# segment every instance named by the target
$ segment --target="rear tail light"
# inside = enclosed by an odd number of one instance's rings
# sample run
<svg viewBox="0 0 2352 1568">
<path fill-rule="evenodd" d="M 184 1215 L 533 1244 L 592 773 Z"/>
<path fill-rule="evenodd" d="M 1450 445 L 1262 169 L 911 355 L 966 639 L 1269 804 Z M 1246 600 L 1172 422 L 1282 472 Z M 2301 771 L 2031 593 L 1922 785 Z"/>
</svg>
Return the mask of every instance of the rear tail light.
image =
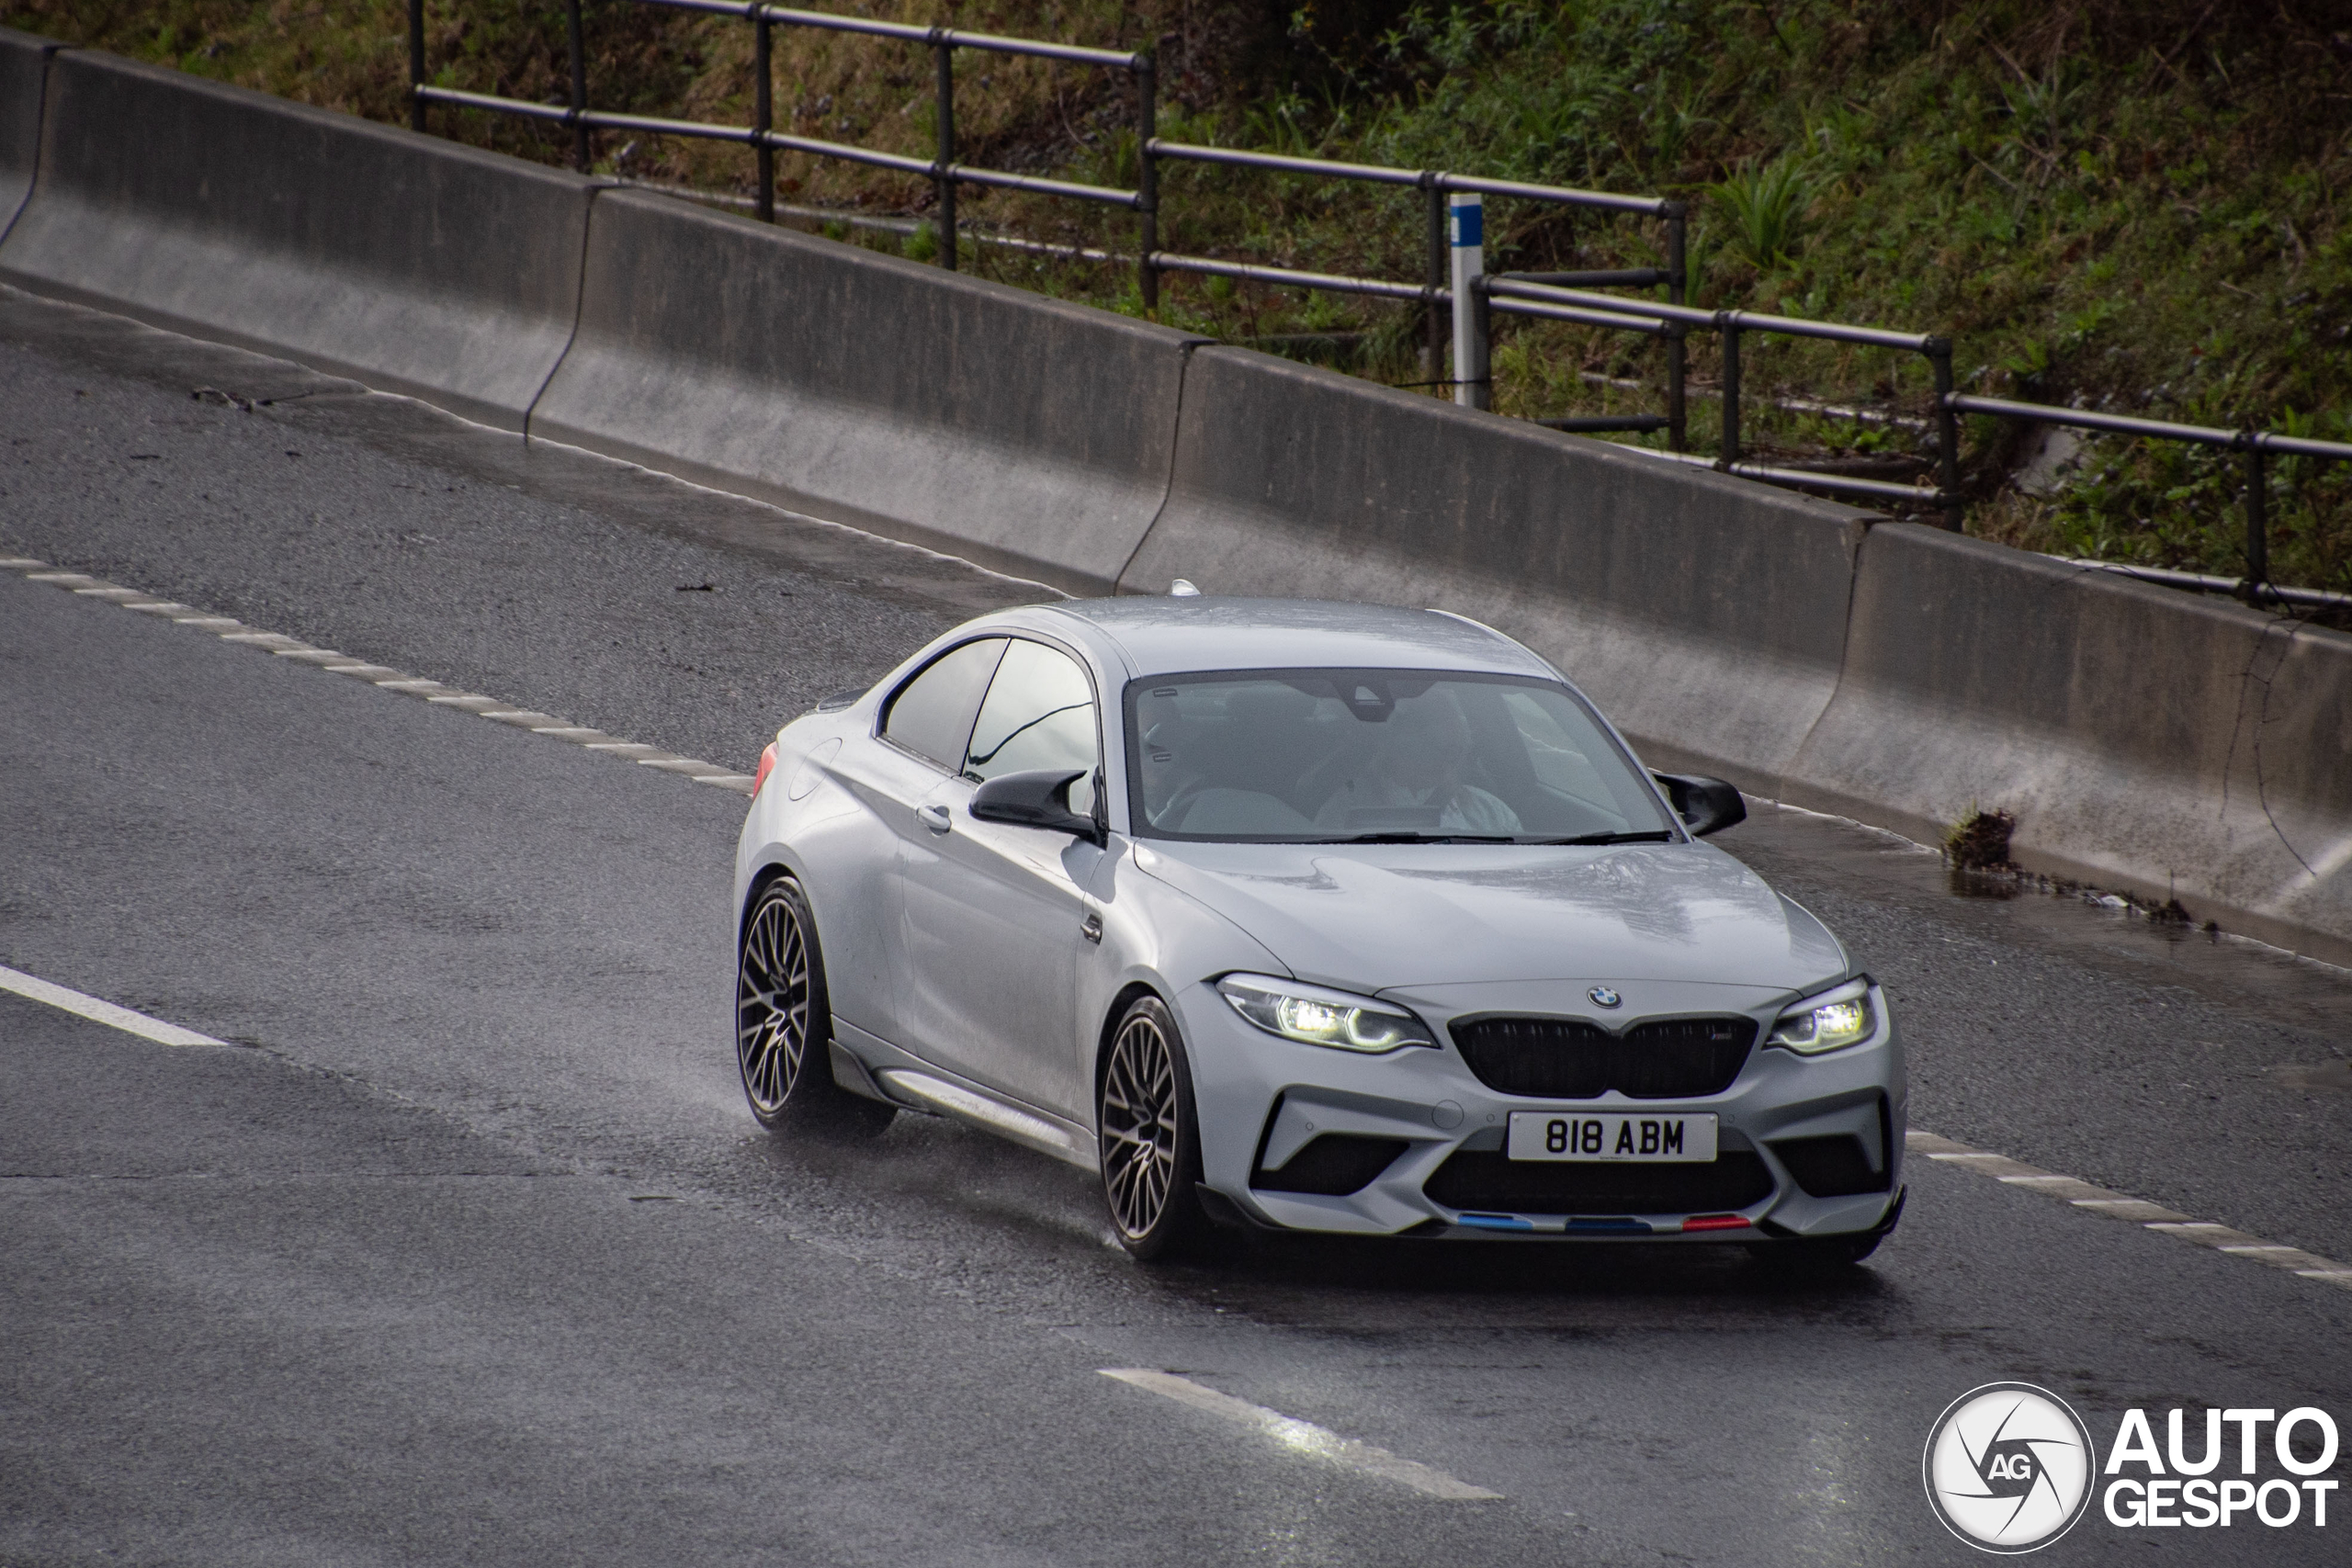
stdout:
<svg viewBox="0 0 2352 1568">
<path fill-rule="evenodd" d="M 763 750 L 760 755 L 756 771 L 753 795 L 757 795 L 775 767 L 776 761 L 776 744 L 772 740 Z"/>
</svg>

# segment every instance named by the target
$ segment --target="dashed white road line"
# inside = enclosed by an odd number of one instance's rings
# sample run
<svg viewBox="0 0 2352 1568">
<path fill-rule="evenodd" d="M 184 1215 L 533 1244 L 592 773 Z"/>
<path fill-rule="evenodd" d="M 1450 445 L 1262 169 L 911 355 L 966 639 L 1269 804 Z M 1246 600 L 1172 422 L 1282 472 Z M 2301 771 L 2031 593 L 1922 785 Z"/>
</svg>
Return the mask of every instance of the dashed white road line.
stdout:
<svg viewBox="0 0 2352 1568">
<path fill-rule="evenodd" d="M 1913 1128 L 1905 1133 L 1908 1153 L 2063 1201 L 2086 1213 L 2136 1224 L 2147 1230 L 2327 1283 L 2352 1289 L 2352 1268 L 2302 1249 L 2269 1242 L 2216 1223 L 2199 1221 L 2154 1202 L 2112 1191 L 2070 1176 L 2044 1171 L 1992 1152 L 1978 1150 L 1930 1133 Z"/>
<path fill-rule="evenodd" d="M 166 1046 L 226 1047 L 227 1043 L 5 966 L 0 966 L 0 988 Z"/>
<path fill-rule="evenodd" d="M 1430 1496 L 1453 1501 L 1498 1501 L 1503 1495 L 1464 1483 L 1444 1472 L 1375 1447 L 1342 1438 L 1326 1428 L 1216 1391 L 1177 1374 L 1148 1369 L 1100 1369 L 1101 1375 L 1146 1390 L 1259 1432 L 1291 1451 L 1315 1457 L 1343 1468 L 1401 1484 Z"/>
<path fill-rule="evenodd" d="M 754 777 L 702 761 L 612 737 L 599 730 L 482 694 L 456 690 L 442 683 L 310 644 L 81 573 L 50 570 L 45 562 L 28 558 L 0 558 L 0 569 L 21 571 L 28 581 L 48 583 L 84 597 L 166 617 L 175 624 L 213 633 L 224 640 L 368 682 L 387 691 L 477 715 L 490 720 L 569 742 L 637 764 L 677 774 L 692 783 L 717 785 L 748 796 L 753 794 Z"/>
<path fill-rule="evenodd" d="M 551 716 L 369 663 L 84 574 L 52 570 L 38 558 L 0 557 L 0 567 L 98 602 L 165 616 L 174 622 L 372 683 L 379 689 L 454 708 L 580 746 L 620 761 L 752 795 L 755 780 L 701 760 L 682 757 Z M 2065 1201 L 2087 1213 L 2117 1219 L 2314 1280 L 2352 1290 L 2352 1267 L 2169 1210 L 2161 1205 L 2030 1166 L 1918 1130 L 1906 1133 L 1906 1147 L 1913 1153 Z M 1218 1413 L 1247 1412 L 1250 1422 L 1283 1424 L 1282 1430 L 1317 1433 L 1361 1456 L 1378 1456 L 1379 1462 L 1422 1472 L 1423 1468 L 1165 1373 L 1114 1370 L 1103 1373 Z M 50 1001 L 51 997 L 24 987 L 43 987 L 81 1005 L 54 1002 L 72 1010 L 107 1010 L 85 1015 L 174 1045 L 223 1043 L 2 968 L 17 982 L 6 987 Z M 1475 1487 L 1444 1495 L 1493 1496 Z M 1428 1470 L 1448 1487 L 1464 1484 Z M 1360 1470 L 1372 1463 L 1347 1461 Z"/>
</svg>

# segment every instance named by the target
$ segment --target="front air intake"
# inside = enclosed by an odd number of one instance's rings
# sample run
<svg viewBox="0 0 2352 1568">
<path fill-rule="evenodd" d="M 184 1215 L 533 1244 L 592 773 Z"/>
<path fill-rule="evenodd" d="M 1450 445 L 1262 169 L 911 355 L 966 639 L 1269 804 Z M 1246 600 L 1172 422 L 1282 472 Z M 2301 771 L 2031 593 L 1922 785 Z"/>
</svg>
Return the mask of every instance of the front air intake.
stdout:
<svg viewBox="0 0 2352 1568">
<path fill-rule="evenodd" d="M 1771 1142 L 1770 1147 L 1802 1190 L 1815 1198 L 1828 1198 L 1888 1191 L 1892 1172 L 1873 1169 L 1862 1140 L 1849 1133 Z"/>
<path fill-rule="evenodd" d="M 1613 1089 L 1634 1100 L 1696 1099 L 1722 1093 L 1736 1078 L 1753 1045 L 1758 1027 L 1752 1019 L 1734 1016 L 1645 1021 L 1616 1034 L 1587 1021 L 1532 1017 L 1487 1017 L 1452 1024 L 1449 1031 L 1464 1061 L 1482 1083 L 1502 1094 L 1560 1100 L 1594 1099 Z"/>
<path fill-rule="evenodd" d="M 1250 1185 L 1259 1190 L 1341 1197 L 1355 1193 L 1380 1176 L 1408 1145 L 1406 1139 L 1327 1133 L 1316 1135 L 1278 1169 L 1254 1171 Z"/>
<path fill-rule="evenodd" d="M 1725 1150 L 1714 1162 L 1675 1164 L 1597 1162 L 1512 1161 L 1501 1151 L 1459 1150 L 1423 1185 L 1426 1196 L 1448 1209 L 1544 1215 L 1665 1215 L 1743 1210 L 1773 1193 L 1775 1182 L 1764 1160 L 1747 1150 Z"/>
</svg>

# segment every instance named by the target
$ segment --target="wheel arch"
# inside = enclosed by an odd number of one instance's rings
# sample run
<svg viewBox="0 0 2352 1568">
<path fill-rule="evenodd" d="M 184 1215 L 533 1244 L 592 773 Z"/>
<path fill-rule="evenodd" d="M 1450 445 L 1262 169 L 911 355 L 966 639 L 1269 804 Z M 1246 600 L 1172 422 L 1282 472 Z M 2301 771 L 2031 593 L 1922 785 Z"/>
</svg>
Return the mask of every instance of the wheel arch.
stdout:
<svg viewBox="0 0 2352 1568">
<path fill-rule="evenodd" d="M 1098 1106 L 1111 1045 L 1120 1022 L 1136 1002 L 1148 996 L 1158 999 L 1174 1018 L 1175 1010 L 1162 987 L 1148 980 L 1135 977 L 1120 987 L 1111 999 L 1097 1029 L 1090 1077 L 1092 1088 L 1091 1101 Z M 1181 1037 L 1177 1045 L 1182 1049 Z"/>
<path fill-rule="evenodd" d="M 804 899 L 808 897 L 808 881 L 798 868 L 783 860 L 772 860 L 760 865 L 749 879 L 736 914 L 737 942 L 740 950 L 751 914 L 768 886 L 778 881 L 789 879 L 800 887 Z"/>
</svg>

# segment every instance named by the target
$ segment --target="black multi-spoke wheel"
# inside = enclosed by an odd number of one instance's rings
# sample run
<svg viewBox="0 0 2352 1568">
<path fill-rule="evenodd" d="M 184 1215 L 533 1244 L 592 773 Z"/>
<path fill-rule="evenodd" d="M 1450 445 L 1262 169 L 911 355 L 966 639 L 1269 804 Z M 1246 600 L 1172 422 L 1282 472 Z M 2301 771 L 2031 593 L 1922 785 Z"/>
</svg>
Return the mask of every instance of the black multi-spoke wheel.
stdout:
<svg viewBox="0 0 2352 1568">
<path fill-rule="evenodd" d="M 744 922 L 739 957 L 736 1021 L 739 1067 L 747 1099 L 757 1120 L 773 1130 L 795 1120 L 810 1119 L 853 1132 L 878 1132 L 895 1116 L 892 1108 L 841 1089 L 833 1077 L 831 1060 L 830 1012 L 815 926 L 799 886 L 788 879 L 778 879 L 761 888 Z"/>
<path fill-rule="evenodd" d="M 1195 1187 L 1201 1171 L 1189 1070 L 1172 1015 L 1156 997 L 1136 1000 L 1120 1019 L 1104 1061 L 1098 1095 L 1098 1126 L 1102 1174 L 1110 1212 L 1121 1241 L 1135 1257 L 1148 1260 L 1178 1250 L 1199 1235 L 1203 1217 Z"/>
</svg>

